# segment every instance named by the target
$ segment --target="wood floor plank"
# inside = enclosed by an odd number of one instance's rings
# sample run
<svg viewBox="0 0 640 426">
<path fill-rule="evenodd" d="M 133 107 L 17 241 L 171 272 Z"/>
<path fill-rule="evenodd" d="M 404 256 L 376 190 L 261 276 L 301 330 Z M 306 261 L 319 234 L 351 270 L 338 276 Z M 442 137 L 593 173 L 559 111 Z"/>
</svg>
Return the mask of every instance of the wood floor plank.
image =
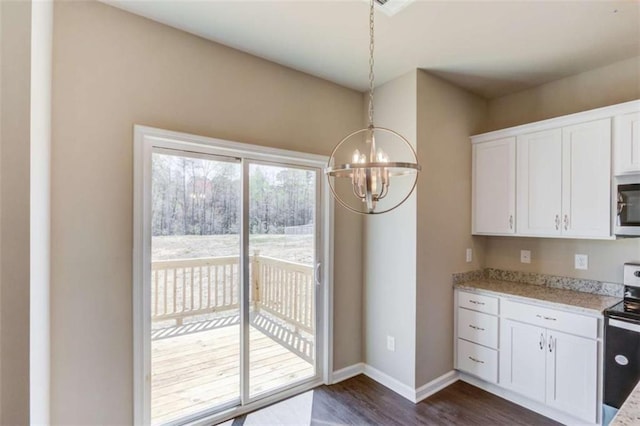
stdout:
<svg viewBox="0 0 640 426">
<path fill-rule="evenodd" d="M 422 425 L 499 426 L 536 426 L 559 425 L 552 420 L 461 381 L 455 383 L 419 403 L 414 404 L 364 375 L 360 375 L 335 385 L 318 387 L 312 391 L 311 418 L 310 424 L 314 426 L 339 425 L 353 425 L 416 426 Z M 307 413 L 301 413 L 302 408 L 309 410 L 308 398 L 292 397 L 285 402 L 234 419 L 233 424 L 281 424 L 307 426 L 309 422 Z M 300 423 L 290 420 L 296 398 L 300 401 L 299 413 Z"/>
</svg>

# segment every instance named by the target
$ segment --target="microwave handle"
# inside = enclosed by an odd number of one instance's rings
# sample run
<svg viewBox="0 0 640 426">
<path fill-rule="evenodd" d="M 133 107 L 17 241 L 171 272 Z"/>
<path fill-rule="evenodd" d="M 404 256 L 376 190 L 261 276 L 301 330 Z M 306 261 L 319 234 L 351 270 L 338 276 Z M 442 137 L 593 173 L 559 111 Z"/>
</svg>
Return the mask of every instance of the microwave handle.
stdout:
<svg viewBox="0 0 640 426">
<path fill-rule="evenodd" d="M 617 215 L 620 216 L 627 205 L 621 193 L 618 193 L 617 200 Z"/>
</svg>

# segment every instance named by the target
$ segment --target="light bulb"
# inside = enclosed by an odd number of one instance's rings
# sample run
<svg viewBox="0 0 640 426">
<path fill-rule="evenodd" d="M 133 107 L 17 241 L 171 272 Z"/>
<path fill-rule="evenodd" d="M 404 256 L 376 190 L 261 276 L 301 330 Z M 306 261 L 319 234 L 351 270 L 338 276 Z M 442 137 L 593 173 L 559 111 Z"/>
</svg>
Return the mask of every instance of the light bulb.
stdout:
<svg viewBox="0 0 640 426">
<path fill-rule="evenodd" d="M 358 163 L 360 159 L 360 151 L 357 149 L 356 149 L 353 154 L 352 158 L 352 162 L 354 163 Z"/>
</svg>

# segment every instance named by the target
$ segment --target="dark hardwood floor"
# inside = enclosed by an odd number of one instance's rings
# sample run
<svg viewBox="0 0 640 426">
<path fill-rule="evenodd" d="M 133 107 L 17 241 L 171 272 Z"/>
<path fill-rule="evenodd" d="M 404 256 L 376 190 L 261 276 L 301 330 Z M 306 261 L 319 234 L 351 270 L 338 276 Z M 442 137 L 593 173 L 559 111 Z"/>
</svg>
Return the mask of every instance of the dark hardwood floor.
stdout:
<svg viewBox="0 0 640 426">
<path fill-rule="evenodd" d="M 417 404 L 414 404 L 364 375 L 360 375 L 335 385 L 318 387 L 308 393 L 282 402 L 235 419 L 227 424 L 234 426 L 266 425 L 382 425 L 386 426 L 397 425 L 407 426 L 416 425 L 471 425 L 475 426 L 488 425 L 557 425 L 558 423 L 461 381 L 457 382 Z"/>
</svg>

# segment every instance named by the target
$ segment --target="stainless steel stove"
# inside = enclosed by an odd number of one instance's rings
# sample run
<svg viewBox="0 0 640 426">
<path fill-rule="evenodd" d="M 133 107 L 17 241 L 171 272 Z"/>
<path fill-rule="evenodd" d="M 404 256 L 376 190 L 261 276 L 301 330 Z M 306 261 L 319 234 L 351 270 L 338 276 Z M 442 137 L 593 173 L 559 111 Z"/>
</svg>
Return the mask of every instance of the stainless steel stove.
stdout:
<svg viewBox="0 0 640 426">
<path fill-rule="evenodd" d="M 624 279 L 625 289 L 624 300 L 605 311 L 604 384 L 604 406 L 603 425 L 607 425 L 639 381 L 640 377 L 640 263 L 625 263 L 624 268 Z"/>
</svg>

